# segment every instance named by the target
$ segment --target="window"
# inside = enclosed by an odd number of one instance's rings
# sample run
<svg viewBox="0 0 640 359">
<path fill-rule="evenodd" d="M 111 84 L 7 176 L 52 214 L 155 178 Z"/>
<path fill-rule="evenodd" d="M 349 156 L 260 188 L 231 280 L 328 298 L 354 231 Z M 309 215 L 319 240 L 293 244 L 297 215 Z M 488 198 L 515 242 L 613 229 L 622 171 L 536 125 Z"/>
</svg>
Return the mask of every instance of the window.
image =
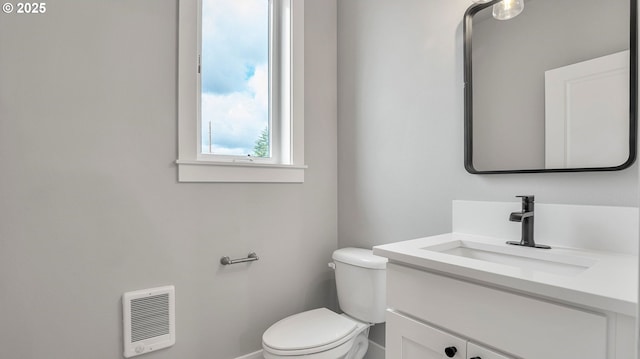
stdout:
<svg viewBox="0 0 640 359">
<path fill-rule="evenodd" d="M 278 65 L 289 66 L 288 62 L 277 63 L 269 60 L 269 44 L 270 6 L 273 2 L 262 0 L 201 0 L 200 83 L 200 136 L 202 156 L 235 156 L 243 160 L 250 156 L 260 160 L 271 157 L 272 129 L 269 119 L 269 100 L 275 97 L 270 92 L 270 75 L 278 72 Z M 276 49 L 279 45 L 278 38 L 273 42 Z M 274 65 L 276 71 L 269 71 L 269 65 Z M 276 17 L 273 22 L 277 29 L 278 22 Z M 277 76 L 273 76 L 277 83 Z"/>
<path fill-rule="evenodd" d="M 304 97 L 304 65 L 303 0 L 181 0 L 179 23 L 179 156 L 178 160 L 179 182 L 304 182 Z"/>
</svg>

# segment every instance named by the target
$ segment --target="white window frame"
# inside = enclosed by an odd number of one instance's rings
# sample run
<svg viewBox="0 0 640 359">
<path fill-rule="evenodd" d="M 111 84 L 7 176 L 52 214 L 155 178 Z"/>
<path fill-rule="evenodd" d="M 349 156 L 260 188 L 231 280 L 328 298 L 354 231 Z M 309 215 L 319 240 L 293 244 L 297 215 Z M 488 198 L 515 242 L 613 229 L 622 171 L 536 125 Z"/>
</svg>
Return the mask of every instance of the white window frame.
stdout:
<svg viewBox="0 0 640 359">
<path fill-rule="evenodd" d="M 304 182 L 304 99 L 304 0 L 273 0 L 277 3 L 289 3 L 289 7 L 285 6 L 273 6 L 282 11 L 278 16 L 291 16 L 291 32 L 282 42 L 290 41 L 291 47 L 290 51 L 270 51 L 270 66 L 282 56 L 289 60 L 289 71 L 281 71 L 278 67 L 270 69 L 272 93 L 279 91 L 290 95 L 273 96 L 280 99 L 275 105 L 270 106 L 272 158 L 268 159 L 201 154 L 200 145 L 200 99 L 201 95 L 199 70 L 200 62 L 200 0 L 179 0 L 178 77 L 178 174 L 178 182 L 263 182 L 300 183 Z"/>
</svg>

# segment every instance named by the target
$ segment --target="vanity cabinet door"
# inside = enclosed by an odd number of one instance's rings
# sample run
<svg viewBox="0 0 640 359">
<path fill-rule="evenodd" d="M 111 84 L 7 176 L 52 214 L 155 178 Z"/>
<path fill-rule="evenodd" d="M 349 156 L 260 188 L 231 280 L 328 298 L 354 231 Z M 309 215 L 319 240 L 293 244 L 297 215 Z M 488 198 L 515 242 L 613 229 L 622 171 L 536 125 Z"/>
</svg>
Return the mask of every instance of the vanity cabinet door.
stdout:
<svg viewBox="0 0 640 359">
<path fill-rule="evenodd" d="M 388 310 L 386 320 L 386 359 L 444 359 L 448 358 L 461 359 L 467 359 L 466 350 L 466 340 L 441 331 L 432 327 L 404 316 L 392 311 Z"/>
<path fill-rule="evenodd" d="M 513 359 L 506 356 L 500 354 L 471 342 L 467 342 L 467 359 Z"/>
</svg>

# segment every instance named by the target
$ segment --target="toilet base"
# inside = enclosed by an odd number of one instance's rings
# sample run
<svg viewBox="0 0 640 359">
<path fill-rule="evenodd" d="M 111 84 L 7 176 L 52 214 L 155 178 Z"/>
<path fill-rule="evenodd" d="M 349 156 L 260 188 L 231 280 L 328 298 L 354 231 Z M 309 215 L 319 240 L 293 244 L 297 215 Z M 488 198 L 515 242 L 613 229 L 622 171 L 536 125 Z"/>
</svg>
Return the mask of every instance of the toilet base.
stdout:
<svg viewBox="0 0 640 359">
<path fill-rule="evenodd" d="M 369 344 L 368 337 L 369 327 L 365 331 L 357 336 L 356 337 L 350 351 L 349 351 L 345 357 L 345 359 L 362 359 L 365 355 L 368 349 Z"/>
</svg>

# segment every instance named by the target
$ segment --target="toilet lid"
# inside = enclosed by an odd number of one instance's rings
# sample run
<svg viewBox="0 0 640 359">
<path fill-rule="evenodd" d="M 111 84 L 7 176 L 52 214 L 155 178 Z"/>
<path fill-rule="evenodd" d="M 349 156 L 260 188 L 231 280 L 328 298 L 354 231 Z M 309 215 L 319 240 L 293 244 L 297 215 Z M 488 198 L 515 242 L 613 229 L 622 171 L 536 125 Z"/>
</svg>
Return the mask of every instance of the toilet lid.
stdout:
<svg viewBox="0 0 640 359">
<path fill-rule="evenodd" d="M 263 335 L 263 342 L 269 347 L 280 350 L 295 350 L 308 349 L 327 345 L 340 340 L 354 331 L 358 327 L 356 322 L 333 312 L 325 308 L 319 308 L 290 316 L 272 325 Z"/>
</svg>

